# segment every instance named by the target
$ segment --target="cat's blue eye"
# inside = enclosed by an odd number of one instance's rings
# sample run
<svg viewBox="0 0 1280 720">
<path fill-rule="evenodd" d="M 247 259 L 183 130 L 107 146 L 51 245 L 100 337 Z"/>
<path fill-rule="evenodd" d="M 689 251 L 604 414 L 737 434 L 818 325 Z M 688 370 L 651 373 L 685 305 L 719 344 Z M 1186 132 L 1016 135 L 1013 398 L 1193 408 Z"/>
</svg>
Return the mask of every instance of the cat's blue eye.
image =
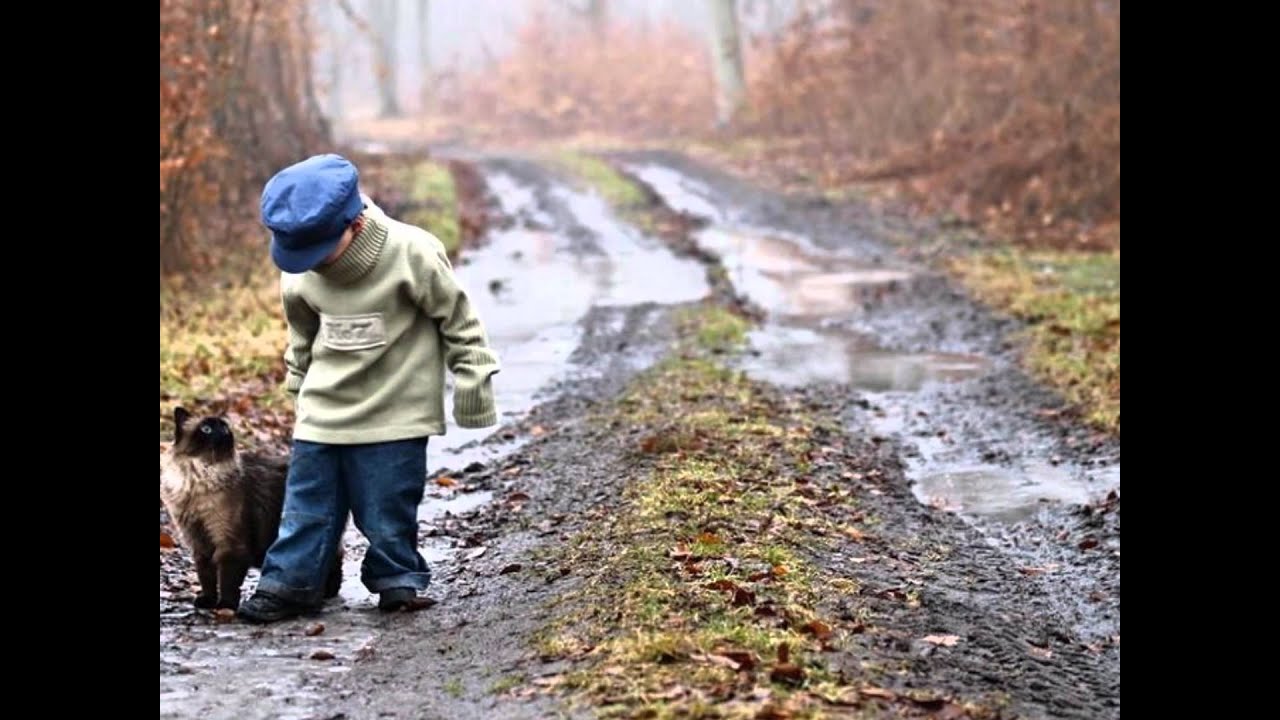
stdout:
<svg viewBox="0 0 1280 720">
<path fill-rule="evenodd" d="M 212 432 L 212 428 L 209 426 L 203 426 L 202 428 L 202 432 L 206 434 L 210 434 Z"/>
</svg>

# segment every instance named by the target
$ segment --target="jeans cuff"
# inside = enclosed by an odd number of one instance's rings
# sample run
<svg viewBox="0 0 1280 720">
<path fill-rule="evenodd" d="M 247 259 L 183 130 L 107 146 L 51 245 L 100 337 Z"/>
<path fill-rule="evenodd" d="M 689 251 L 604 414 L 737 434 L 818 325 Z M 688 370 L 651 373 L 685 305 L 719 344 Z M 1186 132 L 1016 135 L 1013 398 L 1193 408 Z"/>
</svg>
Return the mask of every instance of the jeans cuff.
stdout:
<svg viewBox="0 0 1280 720">
<path fill-rule="evenodd" d="M 263 592 L 274 596 L 291 603 L 308 606 L 320 606 L 323 602 L 323 590 L 291 587 L 269 578 L 261 578 L 257 584 L 255 592 Z"/>
<path fill-rule="evenodd" d="M 431 576 L 430 572 L 411 572 L 373 579 L 362 578 L 364 585 L 370 592 L 377 593 L 393 588 L 411 588 L 417 591 L 426 590 L 430 584 Z"/>
</svg>

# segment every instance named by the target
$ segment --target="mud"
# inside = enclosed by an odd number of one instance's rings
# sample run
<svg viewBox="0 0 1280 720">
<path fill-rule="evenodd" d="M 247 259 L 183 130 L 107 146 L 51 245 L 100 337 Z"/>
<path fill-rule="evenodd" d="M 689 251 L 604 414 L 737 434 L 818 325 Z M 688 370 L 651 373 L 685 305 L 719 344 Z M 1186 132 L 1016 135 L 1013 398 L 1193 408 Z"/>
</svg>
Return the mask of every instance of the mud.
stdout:
<svg viewBox="0 0 1280 720">
<path fill-rule="evenodd" d="M 833 663 L 856 674 L 883 667 L 881 682 L 925 685 L 970 696 L 1004 694 L 1015 713 L 1029 717 L 1119 718 L 1119 470 L 1119 444 L 1076 424 L 1056 397 L 1021 373 L 1006 337 L 1016 325 L 983 309 L 925 266 L 889 252 L 879 238 L 886 232 L 929 232 L 877 216 L 862 206 L 774 196 L 673 154 L 637 153 L 613 158 L 672 206 L 704 221 L 691 240 L 721 262 L 735 288 L 766 315 L 740 362 L 747 372 L 845 424 L 845 435 L 829 439 L 836 451 L 813 468 L 822 483 L 853 483 L 876 531 L 869 539 L 809 559 L 859 582 L 858 607 L 871 609 L 877 631 L 854 636 Z M 363 541 L 351 533 L 344 593 L 317 616 L 258 629 L 191 610 L 194 576 L 182 550 L 161 553 L 161 716 L 259 718 L 523 718 L 583 715 L 542 696 L 498 691 L 567 669 L 538 659 L 531 636 L 550 619 L 548 603 L 576 584 L 575 568 L 558 566 L 554 549 L 615 502 L 629 471 L 622 459 L 631 438 L 591 420 L 640 371 L 669 351 L 679 308 L 707 294 L 704 267 L 621 223 L 596 199 L 526 159 L 472 157 L 508 224 L 493 229 L 457 263 L 505 360 L 498 382 L 502 427 L 483 433 L 451 433 L 429 448 L 429 497 L 422 510 L 423 552 L 432 565 L 435 606 L 416 613 L 383 615 L 357 581 Z M 951 648 L 920 641 L 938 633 L 959 637 Z M 831 598 L 829 613 L 852 612 L 849 598 Z M 850 481 L 847 466 L 875 469 Z"/>
<path fill-rule="evenodd" d="M 972 655 L 945 648 L 921 650 L 929 656 L 942 652 L 949 660 L 911 660 L 923 677 L 941 680 L 954 689 L 987 687 L 1008 692 L 1015 707 L 1034 717 L 1119 717 L 1119 440 L 1098 435 L 1074 420 L 1059 398 L 1021 372 L 1009 336 L 1017 323 L 991 313 L 924 266 L 891 254 L 875 238 L 887 232 L 913 232 L 927 238 L 928 227 L 909 228 L 900 218 L 890 228 L 860 205 L 773 196 L 673 154 L 640 152 L 616 159 L 675 206 L 717 208 L 710 220 L 742 234 L 805 238 L 792 255 L 828 254 L 826 262 L 809 262 L 819 272 L 838 263 L 887 267 L 918 279 L 862 302 L 850 301 L 823 314 L 822 323 L 796 319 L 786 303 L 764 323 L 765 341 L 754 343 L 766 360 L 750 370 L 763 379 L 788 382 L 812 398 L 838 398 L 850 437 L 863 439 L 890 464 L 873 499 L 886 532 L 950 551 L 918 588 L 923 613 L 899 611 L 893 623 L 931 635 L 949 626 L 972 633 L 981 651 Z M 889 364 L 901 371 L 944 353 L 958 360 L 955 373 L 889 387 L 860 381 L 850 367 L 876 368 L 875 351 L 898 358 Z M 801 354 L 787 338 L 808 333 L 814 351 Z M 915 658 L 911 647 L 902 647 L 902 658 Z M 775 362 L 766 358 L 772 348 L 780 348 Z M 847 566 L 853 577 L 867 571 Z"/>
</svg>

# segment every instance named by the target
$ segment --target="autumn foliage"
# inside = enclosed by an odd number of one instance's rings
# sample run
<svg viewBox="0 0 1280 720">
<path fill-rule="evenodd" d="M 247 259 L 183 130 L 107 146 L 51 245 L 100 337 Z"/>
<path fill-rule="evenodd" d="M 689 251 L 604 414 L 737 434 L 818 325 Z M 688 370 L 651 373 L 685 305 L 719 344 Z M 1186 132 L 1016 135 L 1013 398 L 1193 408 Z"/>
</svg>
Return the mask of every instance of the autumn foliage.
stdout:
<svg viewBox="0 0 1280 720">
<path fill-rule="evenodd" d="M 706 129 L 713 112 L 713 84 L 711 68 L 703 40 L 673 23 L 638 26 L 618 23 L 602 27 L 557 23 L 538 13 L 519 32 L 511 52 L 487 68 L 445 76 L 438 92 L 443 110 L 466 125 L 469 134 L 485 138 L 558 138 L 574 134 L 596 132 L 629 137 L 665 137 L 696 134 Z"/>
<path fill-rule="evenodd" d="M 736 156 L 783 178 L 806 178 L 828 187 L 867 181 L 892 181 L 933 210 L 1007 229 L 1025 240 L 1092 241 L 1101 233 L 1118 235 L 1120 166 L 1119 0 L 835 0 L 812 4 L 776 34 L 743 38 L 749 105 L 733 130 L 745 143 Z M 674 26 L 658 27 L 616 22 L 605 30 L 536 18 L 520 35 L 513 51 L 483 70 L 451 78 L 446 110 L 489 137 L 562 137 L 583 132 L 630 138 L 707 137 L 712 133 L 714 89 L 706 40 Z"/>
<path fill-rule="evenodd" d="M 308 44 L 306 3 L 300 0 L 265 3 L 255 0 L 160 0 L 160 256 L 162 272 L 207 268 L 213 261 L 214 244 L 242 243 L 261 238 L 254 230 L 256 201 L 261 182 L 277 167 L 297 160 L 328 141 L 328 128 L 319 111 L 312 88 Z"/>
<path fill-rule="evenodd" d="M 792 140 L 811 168 L 829 182 L 893 179 L 906 181 L 910 190 L 962 218 L 1004 220 L 1030 240 L 1066 223 L 1082 235 L 1120 216 L 1120 52 L 1119 3 L 1090 0 L 843 0 L 827 18 L 803 16 L 779 42 L 758 55 L 750 86 L 753 130 Z"/>
</svg>

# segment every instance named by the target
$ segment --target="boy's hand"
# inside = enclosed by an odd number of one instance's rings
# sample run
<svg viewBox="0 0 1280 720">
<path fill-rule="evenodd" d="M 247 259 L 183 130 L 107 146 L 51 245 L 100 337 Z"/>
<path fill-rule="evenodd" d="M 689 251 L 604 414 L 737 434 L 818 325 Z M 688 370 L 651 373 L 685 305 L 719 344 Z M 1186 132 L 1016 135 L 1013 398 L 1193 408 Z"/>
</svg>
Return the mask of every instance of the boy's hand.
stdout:
<svg viewBox="0 0 1280 720">
<path fill-rule="evenodd" d="M 461 377 L 454 390 L 454 419 L 460 428 L 475 429 L 490 427 L 497 424 L 497 415 L 492 386 L 491 376 L 486 376 L 481 382 L 475 383 L 463 382 Z"/>
</svg>

